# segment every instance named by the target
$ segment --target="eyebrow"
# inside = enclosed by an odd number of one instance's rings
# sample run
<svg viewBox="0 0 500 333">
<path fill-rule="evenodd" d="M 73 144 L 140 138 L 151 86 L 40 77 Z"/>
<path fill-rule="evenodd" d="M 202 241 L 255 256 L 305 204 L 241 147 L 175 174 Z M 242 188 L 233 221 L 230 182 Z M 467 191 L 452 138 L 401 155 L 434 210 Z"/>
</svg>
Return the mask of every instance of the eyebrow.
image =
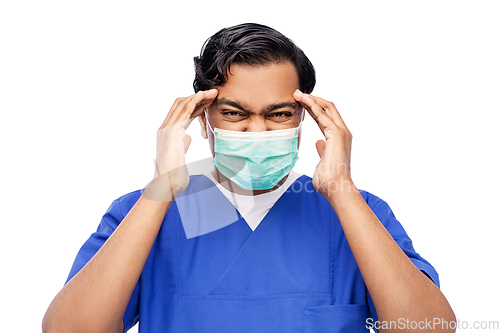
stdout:
<svg viewBox="0 0 500 333">
<path fill-rule="evenodd" d="M 218 98 L 217 101 L 217 105 L 226 105 L 231 106 L 246 112 L 249 112 L 246 108 L 237 102 L 226 98 Z M 269 112 L 278 109 L 287 108 L 285 107 L 290 107 L 295 109 L 297 107 L 297 103 L 293 102 L 281 102 L 283 103 L 272 104 L 268 106 L 265 110 L 265 112 Z"/>
</svg>

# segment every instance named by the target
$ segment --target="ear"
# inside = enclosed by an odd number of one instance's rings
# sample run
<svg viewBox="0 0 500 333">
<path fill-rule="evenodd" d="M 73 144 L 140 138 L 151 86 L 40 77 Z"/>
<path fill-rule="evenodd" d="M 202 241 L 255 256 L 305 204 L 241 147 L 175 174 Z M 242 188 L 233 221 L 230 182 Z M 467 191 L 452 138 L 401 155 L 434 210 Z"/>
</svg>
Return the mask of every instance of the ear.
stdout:
<svg viewBox="0 0 500 333">
<path fill-rule="evenodd" d="M 198 116 L 198 119 L 200 124 L 201 132 L 201 136 L 205 139 L 207 139 L 208 138 L 206 124 L 206 112 L 203 112 L 202 114 Z"/>
</svg>

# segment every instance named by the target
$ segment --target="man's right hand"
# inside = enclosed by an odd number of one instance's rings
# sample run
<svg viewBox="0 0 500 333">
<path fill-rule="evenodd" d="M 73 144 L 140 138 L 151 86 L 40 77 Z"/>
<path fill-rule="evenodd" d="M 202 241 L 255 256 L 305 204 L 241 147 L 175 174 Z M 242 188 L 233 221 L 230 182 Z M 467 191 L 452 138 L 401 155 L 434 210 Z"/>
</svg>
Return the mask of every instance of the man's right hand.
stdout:
<svg viewBox="0 0 500 333">
<path fill-rule="evenodd" d="M 174 103 L 157 133 L 157 143 L 155 167 L 155 172 L 153 180 L 146 188 L 143 193 L 143 197 L 149 200 L 156 201 L 172 201 L 181 193 L 186 189 L 189 183 L 189 175 L 185 163 L 185 154 L 191 142 L 191 137 L 184 133 L 193 119 L 202 114 L 203 110 L 210 106 L 217 96 L 218 92 L 215 88 L 210 90 L 202 91 L 188 97 L 176 99 Z"/>
<path fill-rule="evenodd" d="M 185 134 L 185 130 L 193 119 L 199 115 L 214 101 L 218 94 L 216 89 L 206 91 L 202 91 L 189 97 L 177 99 L 158 132 L 157 159 L 157 166 L 154 180 L 150 183 L 144 192 L 92 259 L 67 283 L 54 299 L 45 314 L 42 326 L 44 332 L 123 332 L 123 320 L 125 311 L 166 214 L 174 198 L 188 186 L 189 179 L 185 162 L 185 154 L 191 139 Z"/>
</svg>

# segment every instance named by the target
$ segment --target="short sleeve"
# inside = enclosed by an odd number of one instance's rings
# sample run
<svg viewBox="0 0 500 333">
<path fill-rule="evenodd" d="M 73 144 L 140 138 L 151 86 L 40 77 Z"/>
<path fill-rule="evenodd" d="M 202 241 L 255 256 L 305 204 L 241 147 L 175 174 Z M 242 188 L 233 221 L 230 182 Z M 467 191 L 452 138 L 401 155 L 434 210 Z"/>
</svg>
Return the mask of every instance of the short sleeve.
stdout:
<svg viewBox="0 0 500 333">
<path fill-rule="evenodd" d="M 381 199 L 365 191 L 359 191 L 369 206 L 394 239 L 399 246 L 417 268 L 425 274 L 439 287 L 439 277 L 437 272 L 431 264 L 417 253 L 414 248 L 412 242 L 400 222 L 396 218 L 388 204 Z M 377 319 L 375 308 L 371 297 L 369 296 L 368 304 L 371 318 Z"/>
<path fill-rule="evenodd" d="M 82 269 L 99 250 L 118 226 L 128 212 L 140 197 L 140 191 L 136 191 L 121 197 L 114 201 L 103 216 L 97 229 L 82 246 L 77 255 L 71 269 L 66 283 Z M 125 332 L 137 323 L 139 315 L 139 281 L 135 287 L 124 315 Z"/>
</svg>

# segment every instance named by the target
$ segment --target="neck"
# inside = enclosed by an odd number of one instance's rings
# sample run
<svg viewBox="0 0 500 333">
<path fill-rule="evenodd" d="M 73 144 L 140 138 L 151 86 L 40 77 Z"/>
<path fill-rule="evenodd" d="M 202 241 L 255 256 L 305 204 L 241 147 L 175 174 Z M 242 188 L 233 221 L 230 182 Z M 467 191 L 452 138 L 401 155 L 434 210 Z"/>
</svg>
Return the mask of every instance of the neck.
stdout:
<svg viewBox="0 0 500 333">
<path fill-rule="evenodd" d="M 262 190 L 247 190 L 240 187 L 233 182 L 229 178 L 225 177 L 214 165 L 214 167 L 212 174 L 216 181 L 227 190 L 236 194 L 253 196 L 261 194 L 268 193 L 275 190 L 285 183 L 288 176 L 287 174 L 277 185 L 270 189 Z"/>
</svg>

